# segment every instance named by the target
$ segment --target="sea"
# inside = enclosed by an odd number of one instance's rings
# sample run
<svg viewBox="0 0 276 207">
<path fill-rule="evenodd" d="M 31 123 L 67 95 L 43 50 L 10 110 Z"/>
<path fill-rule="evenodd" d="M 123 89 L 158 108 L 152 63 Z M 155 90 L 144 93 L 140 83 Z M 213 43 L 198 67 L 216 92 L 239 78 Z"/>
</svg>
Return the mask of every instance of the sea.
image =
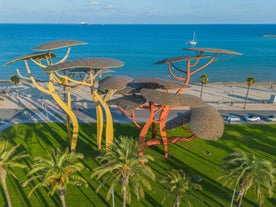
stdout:
<svg viewBox="0 0 276 207">
<path fill-rule="evenodd" d="M 192 39 L 195 31 L 197 43 L 195 47 L 202 48 L 214 48 L 230 50 L 241 53 L 242 55 L 229 56 L 225 55 L 219 56 L 218 60 L 192 76 L 191 82 L 198 82 L 201 75 L 206 74 L 209 78 L 209 82 L 226 82 L 224 81 L 237 82 L 245 81 L 248 77 L 253 76 L 257 82 L 266 81 L 276 81 L 276 24 L 205 24 L 188 25 L 140 24 L 142 25 L 133 24 L 121 25 L 103 24 L 0 24 L 0 80 L 9 80 L 11 76 L 16 74 L 17 67 L 23 75 L 26 73 L 24 62 L 20 61 L 6 66 L 4 64 L 17 57 L 34 52 L 32 48 L 45 43 L 58 40 L 77 40 L 89 43 L 87 44 L 72 47 L 69 59 L 100 57 L 111 58 L 123 61 L 126 64 L 120 68 L 112 69 L 112 75 L 136 77 L 150 77 L 171 79 L 166 64 L 155 64 L 164 59 L 175 57 L 196 55 L 196 53 L 184 49 L 192 47 L 186 42 Z M 31 69 L 35 77 L 43 80 L 49 78 L 40 68 L 33 66 Z M 66 49 L 59 49 L 54 51 L 58 58 L 64 55 Z M 185 69 L 187 63 L 182 61 L 178 67 Z"/>
</svg>

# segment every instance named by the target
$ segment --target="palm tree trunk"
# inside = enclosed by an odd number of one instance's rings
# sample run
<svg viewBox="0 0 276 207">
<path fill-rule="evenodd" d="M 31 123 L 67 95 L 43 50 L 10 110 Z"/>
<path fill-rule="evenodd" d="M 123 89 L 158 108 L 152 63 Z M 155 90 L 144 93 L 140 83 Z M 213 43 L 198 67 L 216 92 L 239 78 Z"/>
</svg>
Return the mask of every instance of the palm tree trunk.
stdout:
<svg viewBox="0 0 276 207">
<path fill-rule="evenodd" d="M 123 207 L 126 207 L 127 199 L 127 195 L 126 186 L 123 186 Z"/>
<path fill-rule="evenodd" d="M 65 189 L 63 189 L 60 185 L 58 188 L 59 195 L 62 205 L 62 207 L 66 207 L 65 194 Z"/>
<path fill-rule="evenodd" d="M 203 89 L 203 85 L 204 87 L 203 83 L 201 86 L 200 99 L 202 97 Z"/>
<path fill-rule="evenodd" d="M 7 174 L 5 170 L 1 167 L 0 170 L 1 181 L 4 191 L 5 195 L 8 205 L 8 207 L 12 207 L 12 205 L 8 189 L 6 182 L 6 176 Z"/>
<path fill-rule="evenodd" d="M 243 108 L 246 109 L 246 105 L 249 92 L 250 87 L 248 85 L 248 87 L 245 99 L 244 106 Z"/>
<path fill-rule="evenodd" d="M 16 97 L 18 97 L 18 87 L 16 83 Z"/>
<path fill-rule="evenodd" d="M 243 198 L 243 193 L 238 200 L 238 202 L 237 207 L 241 207 L 242 202 Z"/>
<path fill-rule="evenodd" d="M 69 142 L 69 144 L 71 144 L 72 138 L 71 124 L 71 120 L 69 115 L 67 113 L 66 116 L 66 120 L 67 134 Z"/>
<path fill-rule="evenodd" d="M 180 207 L 180 200 L 177 200 L 176 203 L 176 207 Z"/>
</svg>

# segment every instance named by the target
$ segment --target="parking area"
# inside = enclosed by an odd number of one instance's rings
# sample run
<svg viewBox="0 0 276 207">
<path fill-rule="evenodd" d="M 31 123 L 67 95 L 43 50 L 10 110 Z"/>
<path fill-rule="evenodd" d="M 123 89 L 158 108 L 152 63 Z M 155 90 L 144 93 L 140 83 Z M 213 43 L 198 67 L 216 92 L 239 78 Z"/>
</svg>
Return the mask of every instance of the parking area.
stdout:
<svg viewBox="0 0 276 207">
<path fill-rule="evenodd" d="M 228 111 L 224 111 L 223 110 L 222 115 L 225 121 L 225 124 L 276 124 L 276 111 Z"/>
</svg>

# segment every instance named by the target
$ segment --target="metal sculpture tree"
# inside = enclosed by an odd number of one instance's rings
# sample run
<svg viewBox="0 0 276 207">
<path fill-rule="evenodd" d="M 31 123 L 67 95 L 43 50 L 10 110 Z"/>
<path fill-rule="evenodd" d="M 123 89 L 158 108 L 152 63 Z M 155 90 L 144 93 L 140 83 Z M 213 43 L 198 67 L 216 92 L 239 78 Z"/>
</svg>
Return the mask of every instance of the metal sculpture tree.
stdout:
<svg viewBox="0 0 276 207">
<path fill-rule="evenodd" d="M 129 83 L 127 87 L 120 92 L 125 96 L 110 101 L 107 103 L 116 105 L 127 115 L 132 118 L 137 127 L 141 128 L 139 136 L 140 155 L 144 155 L 144 149 L 149 146 L 159 144 L 164 144 L 165 157 L 168 157 L 168 143 L 173 143 L 190 141 L 197 137 L 205 139 L 217 139 L 222 136 L 224 128 L 224 123 L 222 118 L 215 108 L 204 104 L 202 100 L 196 97 L 186 94 L 182 94 L 185 87 L 187 87 L 192 75 L 218 60 L 218 57 L 224 55 L 239 55 L 241 54 L 233 51 L 207 48 L 189 48 L 186 50 L 192 50 L 198 53 L 196 56 L 187 56 L 170 58 L 157 62 L 157 64 L 168 64 L 168 70 L 171 76 L 177 80 L 183 81 L 183 83 L 168 80 L 156 79 L 135 80 L 134 82 Z M 190 129 L 183 128 L 184 130 L 192 132 L 189 137 L 167 137 L 166 130 L 177 123 L 181 124 L 190 123 Z M 171 107 L 187 106 L 191 107 L 191 110 L 183 116 L 177 117 L 166 125 L 167 120 Z M 149 110 L 149 116 L 142 128 L 137 122 L 135 118 L 135 109 L 140 108 Z M 185 69 L 182 69 L 175 63 L 185 61 L 187 62 Z M 147 135 L 151 127 L 151 139 L 147 139 Z M 159 130 L 160 138 L 157 138 L 158 130 L 156 124 L 159 124 Z M 176 69 L 182 76 L 175 73 L 172 69 Z M 167 93 L 172 89 L 177 91 L 174 93 Z M 204 52 L 212 53 L 209 55 L 203 55 Z M 199 65 L 204 58 L 205 60 L 204 64 Z"/>
<path fill-rule="evenodd" d="M 158 144 L 164 144 L 165 157 L 168 157 L 168 144 L 170 143 L 185 142 L 193 140 L 197 135 L 204 139 L 216 139 L 222 136 L 224 123 L 222 118 L 218 112 L 212 107 L 207 105 L 199 98 L 195 96 L 187 94 L 181 94 L 169 93 L 169 90 L 178 89 L 184 85 L 174 80 L 154 79 L 135 80 L 132 82 L 128 83 L 127 88 L 119 92 L 124 94 L 124 96 L 108 101 L 108 104 L 117 105 L 119 109 L 132 118 L 134 123 L 141 129 L 139 136 L 139 155 L 143 155 L 146 147 Z M 167 137 L 166 128 L 176 127 L 169 123 L 169 125 L 166 124 L 168 115 L 171 108 L 178 107 L 182 107 L 184 106 L 193 107 L 192 111 L 188 113 L 186 118 L 180 122 L 176 120 L 180 117 L 173 121 L 174 124 L 182 123 L 180 125 L 184 124 L 184 120 L 186 120 L 185 123 L 191 123 L 192 128 L 186 129 L 191 132 L 188 137 L 182 136 Z M 201 129 L 193 128 L 199 117 L 194 115 L 196 113 L 204 111 L 204 116 L 201 120 L 208 120 L 207 124 L 202 122 L 199 128 L 207 128 L 206 124 L 211 125 L 213 131 L 208 130 L 207 134 L 197 133 Z M 145 109 L 149 110 L 149 115 L 145 124 L 141 127 L 137 122 L 135 118 L 135 109 Z M 147 134 L 151 126 L 151 138 L 147 139 Z M 205 113 L 205 110 L 209 115 L 208 117 Z"/>
<path fill-rule="evenodd" d="M 67 115 L 67 119 L 66 119 L 68 135 L 71 143 L 71 151 L 75 152 L 76 148 L 79 128 L 77 118 L 72 109 L 71 104 L 71 91 L 75 89 L 79 86 L 86 86 L 90 87 L 92 97 L 96 105 L 97 121 L 97 140 L 98 148 L 101 148 L 101 144 L 103 127 L 103 114 L 101 106 L 104 108 L 107 118 L 106 129 L 107 138 L 106 145 L 111 145 L 113 138 L 113 127 L 111 114 L 109 108 L 97 92 L 95 85 L 95 80 L 97 76 L 106 71 L 107 68 L 115 68 L 120 67 L 125 64 L 121 61 L 108 58 L 88 58 L 66 61 L 71 51 L 71 46 L 87 44 L 83 42 L 72 40 L 61 40 L 43 44 L 33 49 L 36 50 L 42 50 L 42 52 L 31 53 L 9 61 L 6 65 L 22 60 L 23 60 L 29 77 L 23 76 L 17 69 L 18 74 L 21 78 L 30 80 L 37 89 L 44 93 L 51 95 L 58 105 L 64 110 Z M 29 61 L 34 63 L 45 71 L 49 76 L 47 86 L 42 86 L 31 73 L 31 69 L 29 65 Z M 51 51 L 59 48 L 67 48 L 67 51 L 63 58 L 56 62 L 52 61 L 57 56 Z M 73 79 L 76 72 L 80 74 L 85 74 L 85 76 L 80 76 L 81 78 L 77 80 Z M 66 94 L 66 98 L 62 99 L 59 94 Z M 63 91 L 59 90 L 57 86 L 63 86 Z M 70 127 L 72 122 L 72 128 Z"/>
</svg>

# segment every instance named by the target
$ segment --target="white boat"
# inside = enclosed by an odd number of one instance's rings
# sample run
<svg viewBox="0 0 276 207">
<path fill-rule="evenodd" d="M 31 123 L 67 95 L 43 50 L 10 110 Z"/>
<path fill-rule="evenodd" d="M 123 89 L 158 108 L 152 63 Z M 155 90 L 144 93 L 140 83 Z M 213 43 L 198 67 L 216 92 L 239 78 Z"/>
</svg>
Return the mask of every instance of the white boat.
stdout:
<svg viewBox="0 0 276 207">
<path fill-rule="evenodd" d="M 80 22 L 80 25 L 89 25 L 89 23 L 87 22 L 82 22 L 84 21 Z"/>
<path fill-rule="evenodd" d="M 188 41 L 187 43 L 191 45 L 191 46 L 195 46 L 197 43 L 195 33 L 194 31 L 193 35 L 193 39 Z"/>
</svg>

